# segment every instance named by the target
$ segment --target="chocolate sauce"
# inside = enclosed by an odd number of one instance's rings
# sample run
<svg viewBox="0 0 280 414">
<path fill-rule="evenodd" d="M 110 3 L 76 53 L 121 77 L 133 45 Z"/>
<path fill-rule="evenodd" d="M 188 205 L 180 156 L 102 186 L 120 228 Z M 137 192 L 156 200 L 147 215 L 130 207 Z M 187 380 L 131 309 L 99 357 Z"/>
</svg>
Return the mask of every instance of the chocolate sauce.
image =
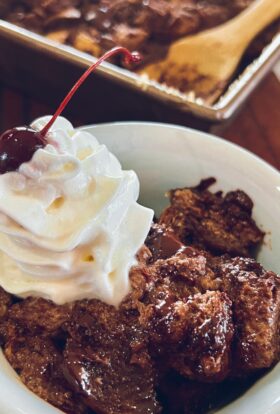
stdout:
<svg viewBox="0 0 280 414">
<path fill-rule="evenodd" d="M 156 224 L 154 224 L 151 229 L 145 243 L 151 251 L 153 256 L 153 260 L 166 259 L 182 251 L 186 248 L 185 245 L 178 240 L 172 230 L 163 226 Z"/>
</svg>

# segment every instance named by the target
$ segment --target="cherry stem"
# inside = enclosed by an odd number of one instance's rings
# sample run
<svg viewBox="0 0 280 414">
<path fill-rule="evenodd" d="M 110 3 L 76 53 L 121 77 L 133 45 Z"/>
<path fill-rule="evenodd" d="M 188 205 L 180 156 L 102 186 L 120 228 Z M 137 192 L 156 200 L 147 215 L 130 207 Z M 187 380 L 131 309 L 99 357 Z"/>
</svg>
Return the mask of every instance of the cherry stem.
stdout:
<svg viewBox="0 0 280 414">
<path fill-rule="evenodd" d="M 118 54 L 124 54 L 124 62 L 127 66 L 131 63 L 137 63 L 141 61 L 141 55 L 136 52 L 131 52 L 127 49 L 123 47 L 116 47 L 111 50 L 105 53 L 99 60 L 89 67 L 72 88 L 61 103 L 49 122 L 45 126 L 40 133 L 41 136 L 44 137 L 65 108 L 76 92 L 87 78 L 101 63 L 109 58 Z"/>
</svg>

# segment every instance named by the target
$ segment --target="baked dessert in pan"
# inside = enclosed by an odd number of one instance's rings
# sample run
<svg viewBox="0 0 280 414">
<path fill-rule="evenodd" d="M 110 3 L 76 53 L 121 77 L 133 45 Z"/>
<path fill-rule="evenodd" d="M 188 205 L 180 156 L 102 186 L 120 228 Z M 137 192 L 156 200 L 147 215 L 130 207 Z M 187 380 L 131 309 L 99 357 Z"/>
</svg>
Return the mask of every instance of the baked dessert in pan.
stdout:
<svg viewBox="0 0 280 414">
<path fill-rule="evenodd" d="M 80 50 L 99 57 L 107 50 L 112 47 L 121 45 L 131 50 L 138 50 L 143 57 L 142 65 L 144 65 L 165 56 L 171 43 L 180 38 L 218 25 L 231 19 L 251 4 L 254 0 L 235 0 L 231 1 L 209 0 L 171 0 L 132 0 L 128 1 L 118 0 L 100 0 L 96 1 L 80 0 L 68 0 L 57 2 L 53 0 L 44 1 L 20 0 L 14 0 L 8 3 L 0 0 L 0 17 L 15 24 L 44 35 L 53 40 L 70 45 Z M 279 22 L 275 22 L 253 42 L 240 66 L 240 73 L 255 58 L 260 54 L 264 46 L 268 44 L 279 29 Z M 196 95 L 196 86 L 194 82 L 190 91 L 184 82 L 177 82 L 175 76 L 170 79 L 163 74 L 160 81 L 188 93 L 192 92 Z M 123 65 L 117 57 L 111 60 L 118 65 Z"/>
</svg>

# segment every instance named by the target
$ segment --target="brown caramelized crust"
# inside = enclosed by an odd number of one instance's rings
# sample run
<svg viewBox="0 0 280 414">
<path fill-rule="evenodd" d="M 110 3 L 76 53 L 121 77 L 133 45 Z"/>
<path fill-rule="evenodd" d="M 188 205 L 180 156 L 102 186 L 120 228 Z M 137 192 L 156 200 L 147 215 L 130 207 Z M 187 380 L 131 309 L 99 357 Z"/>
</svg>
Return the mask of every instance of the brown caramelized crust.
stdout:
<svg viewBox="0 0 280 414">
<path fill-rule="evenodd" d="M 88 409 L 73 393 L 70 389 L 63 375 L 60 367 L 62 360 L 61 348 L 63 347 L 64 339 L 62 326 L 70 317 L 72 305 L 58 306 L 51 302 L 40 298 L 27 298 L 11 306 L 6 313 L 5 318 L 0 327 L 0 334 L 1 338 L 4 343 L 4 353 L 9 362 L 19 375 L 24 384 L 32 391 L 51 404 L 59 408 L 68 414 L 88 414 Z"/>
<path fill-rule="evenodd" d="M 140 328 L 136 318 L 127 320 L 114 308 L 98 301 L 93 300 L 80 302 L 75 306 L 71 320 L 67 325 L 67 329 L 70 335 L 64 353 L 64 374 L 75 391 L 82 396 L 87 405 L 93 409 L 97 414 L 116 414 L 120 413 L 155 414 L 160 412 L 160 408 L 157 402 L 154 389 L 155 381 L 155 374 L 150 356 L 147 350 L 145 333 Z"/>
<path fill-rule="evenodd" d="M 252 218 L 252 211 L 253 205 L 252 201 L 243 191 L 239 190 L 230 192 L 223 196 L 222 192 L 218 192 L 214 194 L 209 191 L 208 187 L 214 183 L 216 179 L 208 179 L 202 181 L 197 187 L 172 190 L 169 194 L 171 205 L 161 214 L 159 223 L 171 227 L 179 239 L 186 244 L 191 244 L 215 254 L 223 254 L 227 253 L 234 256 L 250 256 L 251 251 L 263 240 L 264 234 L 257 226 L 255 222 Z"/>
<path fill-rule="evenodd" d="M 45 1 L 23 0 L 0 1 L 0 17 L 35 31 L 46 35 L 51 38 L 64 43 L 68 43 L 79 49 L 98 56 L 113 46 L 120 45 L 133 50 L 139 50 L 146 59 L 150 60 L 164 54 L 169 44 L 177 38 L 215 26 L 230 19 L 251 4 L 253 0 L 198 0 L 151 0 L 147 1 L 141 0 L 97 0 L 89 2 L 88 0 L 51 0 Z"/>
<path fill-rule="evenodd" d="M 68 414 L 89 414 L 88 409 L 70 389 L 62 374 L 60 367 L 62 360 L 62 356 L 53 343 L 49 338 L 37 336 L 32 336 L 28 333 L 26 336 L 20 335 L 11 339 L 5 344 L 4 353 L 6 357 L 12 366 L 19 375 L 24 384 L 33 392 L 46 401 L 62 410 Z"/>
<path fill-rule="evenodd" d="M 12 320 L 17 321 L 17 323 L 26 325 L 30 329 L 36 329 L 49 334 L 56 333 L 60 329 L 64 322 L 68 321 L 70 317 L 73 305 L 73 302 L 62 306 L 56 305 L 52 302 L 42 298 L 30 297 L 19 303 L 14 305 L 9 312 L 9 316 Z M 41 318 L 43 314 L 45 318 Z"/>
<path fill-rule="evenodd" d="M 150 350 L 156 359 L 164 359 L 164 364 L 168 367 L 172 367 L 188 378 L 206 381 L 220 381 L 228 374 L 230 367 L 231 345 L 234 330 L 232 321 L 231 302 L 225 293 L 211 291 L 207 289 L 218 289 L 219 283 L 211 269 L 206 264 L 206 258 L 193 249 L 188 248 L 185 253 L 180 253 L 168 259 L 156 261 L 153 265 L 135 268 L 131 275 L 134 291 L 130 297 L 123 303 L 122 307 L 129 307 L 137 309 L 139 313 L 139 318 L 149 335 Z"/>
<path fill-rule="evenodd" d="M 233 302 L 233 310 L 236 332 L 236 345 L 234 357 L 235 367 L 236 374 L 258 369 L 270 367 L 279 360 L 279 323 L 280 301 L 280 277 L 273 272 L 265 271 L 261 265 L 257 263 L 252 259 L 237 258 L 230 260 L 226 260 L 220 267 L 220 276 L 222 280 L 222 287 L 227 293 Z"/>
<path fill-rule="evenodd" d="M 90 3 L 86 0 L 62 0 L 58 2 L 54 0 L 43 1 L 25 0 L 11 0 L 8 5 L 5 1 L 0 1 L 0 12 L 9 20 L 20 23 L 34 29 L 46 32 L 60 28 L 96 28 L 99 35 L 107 36 L 107 42 L 121 43 L 121 40 L 130 44 L 134 41 L 138 46 L 151 38 L 157 38 L 159 43 L 174 39 L 192 32 L 216 25 L 231 18 L 250 4 L 252 0 L 241 1 L 235 0 L 224 0 L 222 5 L 221 0 L 212 0 L 206 4 L 201 0 L 171 0 L 151 0 L 147 2 L 140 0 L 97 0 Z"/>
<path fill-rule="evenodd" d="M 14 304 L 7 310 L 6 319 L 3 323 L 0 332 L 4 338 L 11 338 L 13 339 L 22 334 L 26 336 L 29 332 L 31 335 L 50 336 L 58 336 L 62 331 L 62 326 L 70 317 L 73 304 L 69 304 L 61 306 L 57 305 L 50 301 L 40 298 L 29 297 L 29 298 Z"/>
<path fill-rule="evenodd" d="M 215 258 L 208 254 L 193 248 L 181 248 L 177 254 L 165 260 L 161 259 L 147 266 L 140 266 L 131 272 L 133 292 L 123 305 L 133 307 L 138 310 L 142 324 L 150 327 L 149 333 L 153 351 L 158 355 L 163 355 L 168 364 L 187 377 L 207 381 L 219 380 L 228 375 L 242 374 L 269 367 L 279 359 L 279 278 L 274 272 L 267 272 L 255 260 L 225 256 Z M 208 356 L 213 365 L 204 363 L 203 352 Z M 214 353 L 211 341 L 220 345 Z M 210 340 L 204 344 L 204 334 Z M 168 353 L 175 356 L 171 358 L 165 357 Z M 152 243 L 159 244 L 153 237 Z M 159 238 L 162 239 L 162 233 L 158 232 Z M 231 317 L 233 311 L 233 322 Z"/>
<path fill-rule="evenodd" d="M 218 25 L 232 18 L 249 6 L 255 0 L 91 0 L 43 0 L 39 1 L 29 0 L 0 0 L 0 18 L 44 35 L 51 40 L 70 45 L 77 49 L 95 56 L 99 57 L 108 50 L 116 46 L 120 46 L 139 51 L 143 59 L 143 66 L 152 62 L 162 60 L 166 55 L 171 44 L 178 39 L 186 36 Z M 187 66 L 181 74 L 177 71 L 162 70 L 159 77 L 159 82 L 189 94 L 190 99 L 197 97 L 207 102 L 216 89 L 222 93 L 228 85 L 223 81 L 219 82 L 209 94 L 208 87 L 209 79 L 200 76 L 195 67 Z M 259 35 L 249 48 L 239 66 L 238 75 L 260 54 L 265 46 L 270 43 L 280 28 L 279 19 Z M 111 58 L 113 62 L 119 65 L 126 64 L 119 58 Z"/>
<path fill-rule="evenodd" d="M 155 366 L 160 375 L 171 367 L 187 379 L 206 382 L 219 382 L 230 376 L 242 375 L 271 366 L 279 359 L 279 277 L 272 272 L 267 272 L 252 259 L 221 257 L 215 258 L 200 251 L 189 247 L 166 259 L 160 259 L 149 263 L 150 255 L 146 247 L 141 254 L 145 259 L 131 271 L 132 291 L 124 301 L 119 310 L 95 300 L 78 302 L 68 306 L 57 306 L 43 299 L 29 298 L 13 305 L 9 308 L 4 321 L 4 352 L 11 364 L 17 371 L 25 384 L 35 393 L 68 413 L 85 413 L 85 405 L 98 414 L 137 413 L 156 413 L 160 411 L 155 392 L 156 380 Z M 197 398 L 189 399 L 198 405 Z M 47 318 L 42 317 L 42 309 Z M 188 405 L 186 396 L 184 406 Z M 54 402 L 54 395 L 58 396 Z"/>
<path fill-rule="evenodd" d="M 233 333 L 233 327 L 231 309 L 231 303 L 226 294 L 218 292 L 207 292 L 204 294 L 198 294 L 188 299 L 184 311 L 186 315 L 186 324 L 183 336 L 180 345 L 176 344 L 176 350 L 170 358 L 170 366 L 174 368 L 185 377 L 198 380 L 215 382 L 220 381 L 228 375 L 230 370 L 231 344 Z M 171 316 L 176 317 L 176 313 Z"/>
<path fill-rule="evenodd" d="M 0 336 L 5 355 L 24 383 L 39 396 L 69 414 L 109 414 L 156 414 L 161 412 L 160 399 L 167 414 L 197 414 L 210 406 L 215 394 L 224 392 L 222 386 L 229 380 L 228 390 L 239 377 L 247 378 L 276 363 L 279 359 L 280 276 L 266 270 L 253 259 L 227 255 L 215 256 L 214 253 L 246 254 L 262 240 L 263 234 L 252 219 L 252 200 L 241 191 L 230 192 L 223 197 L 222 193 L 211 194 L 208 188 L 213 180 L 202 181 L 198 187 L 170 191 L 171 203 L 160 218 L 160 224 L 153 225 L 144 246 L 138 251 L 138 265 L 130 270 L 131 290 L 118 309 L 96 300 L 84 300 L 61 306 L 41 298 L 29 298 L 13 303 L 12 297 L 0 288 Z M 186 247 L 185 242 L 193 244 Z"/>
</svg>

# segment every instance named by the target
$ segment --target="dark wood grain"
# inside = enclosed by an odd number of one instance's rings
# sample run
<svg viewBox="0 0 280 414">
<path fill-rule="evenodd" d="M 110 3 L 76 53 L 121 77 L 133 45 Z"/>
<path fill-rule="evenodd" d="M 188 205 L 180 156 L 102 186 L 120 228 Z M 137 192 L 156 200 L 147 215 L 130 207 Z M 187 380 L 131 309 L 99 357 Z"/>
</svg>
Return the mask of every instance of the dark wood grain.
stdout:
<svg viewBox="0 0 280 414">
<path fill-rule="evenodd" d="M 272 72 L 260 85 L 247 102 L 235 119 L 222 130 L 220 126 L 212 128 L 212 132 L 244 147 L 264 159 L 280 170 L 280 82 Z"/>
<path fill-rule="evenodd" d="M 220 125 L 212 126 L 210 131 L 253 152 L 268 162 L 280 170 L 280 83 L 274 74 L 270 73 L 267 77 L 260 85 L 234 119 L 226 125 Z M 46 104 L 15 90 L 0 85 L 0 129 L 3 131 L 14 126 L 27 124 L 32 120 L 40 116 L 53 113 L 55 107 Z M 170 115 L 164 122 L 179 123 L 180 117 L 176 116 L 174 118 Z M 72 122 L 76 125 L 83 123 L 83 117 L 79 118 L 78 112 L 76 111 L 78 118 L 71 118 Z M 125 119 L 125 114 L 121 114 L 121 119 Z M 201 123 L 201 129 L 205 129 L 203 124 Z M 198 120 L 196 127 L 200 127 Z"/>
</svg>

